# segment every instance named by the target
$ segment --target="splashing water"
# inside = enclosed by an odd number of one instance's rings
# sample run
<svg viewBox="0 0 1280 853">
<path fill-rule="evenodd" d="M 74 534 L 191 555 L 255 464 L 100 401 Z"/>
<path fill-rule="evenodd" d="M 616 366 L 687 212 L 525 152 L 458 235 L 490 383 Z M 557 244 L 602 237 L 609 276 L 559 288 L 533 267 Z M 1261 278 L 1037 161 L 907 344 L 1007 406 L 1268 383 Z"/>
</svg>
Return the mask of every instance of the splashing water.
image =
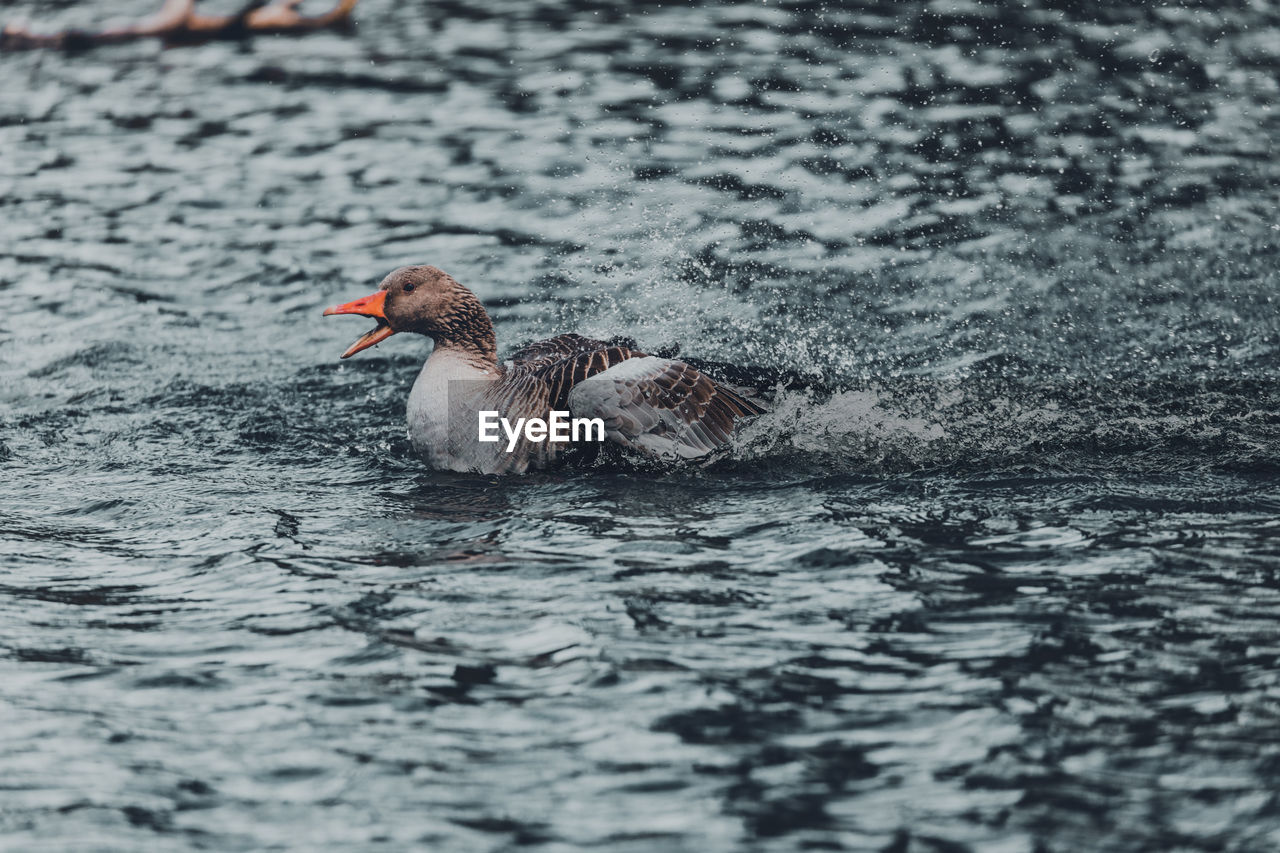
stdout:
<svg viewBox="0 0 1280 853">
<path fill-rule="evenodd" d="M 1275 847 L 1277 530 L 1280 420 L 1277 415 L 1276 20 L 1263 6 L 874 3 L 360 2 L 357 32 L 163 51 L 143 43 L 78 55 L 7 55 L 0 106 L 0 538 L 0 848 L 25 849 L 846 850 L 1260 850 Z M 426 348 L 404 336 L 340 363 L 352 327 L 319 318 L 322 306 L 361 295 L 394 266 L 433 262 L 475 288 L 493 313 L 504 350 L 560 331 L 633 336 L 650 351 L 669 348 L 770 402 L 727 457 L 701 468 L 610 467 L 501 479 L 429 473 L 404 440 L 404 399 Z M 93 3 L 5 6 L 56 26 L 93 26 Z M 154 3 L 130 0 L 119 13 L 147 15 Z"/>
</svg>

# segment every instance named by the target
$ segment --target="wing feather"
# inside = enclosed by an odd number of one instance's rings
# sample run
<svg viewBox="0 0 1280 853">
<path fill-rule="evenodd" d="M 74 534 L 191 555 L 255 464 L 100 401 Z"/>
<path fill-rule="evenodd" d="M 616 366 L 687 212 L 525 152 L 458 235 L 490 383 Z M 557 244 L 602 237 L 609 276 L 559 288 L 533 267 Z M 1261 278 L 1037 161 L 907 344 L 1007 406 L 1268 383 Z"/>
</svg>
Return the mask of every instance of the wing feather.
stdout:
<svg viewBox="0 0 1280 853">
<path fill-rule="evenodd" d="M 584 353 L 592 353 L 612 347 L 630 348 L 615 342 L 607 342 L 589 338 L 573 333 L 567 333 L 551 338 L 530 343 L 513 353 L 510 360 L 516 365 L 535 370 Z"/>
<path fill-rule="evenodd" d="M 602 341 L 571 333 L 528 344 L 512 355 L 510 369 L 486 396 L 486 407 L 502 411 L 507 418 L 547 417 L 550 410 L 570 411 L 574 417 L 599 417 L 604 421 L 607 436 L 620 444 L 662 458 L 697 458 L 731 442 L 737 420 L 762 414 L 764 409 L 685 362 L 646 354 L 636 349 L 633 341 L 622 339 Z M 517 471 L 555 456 L 556 448 L 549 443 L 532 444 L 522 441 L 513 454 L 512 469 Z"/>
<path fill-rule="evenodd" d="M 569 408 L 575 417 L 600 417 L 604 420 L 607 435 L 623 445 L 664 458 L 697 458 L 732 441 L 735 420 L 763 413 L 763 409 L 683 362 L 651 356 L 638 356 L 627 359 L 574 385 L 567 398 Z"/>
</svg>

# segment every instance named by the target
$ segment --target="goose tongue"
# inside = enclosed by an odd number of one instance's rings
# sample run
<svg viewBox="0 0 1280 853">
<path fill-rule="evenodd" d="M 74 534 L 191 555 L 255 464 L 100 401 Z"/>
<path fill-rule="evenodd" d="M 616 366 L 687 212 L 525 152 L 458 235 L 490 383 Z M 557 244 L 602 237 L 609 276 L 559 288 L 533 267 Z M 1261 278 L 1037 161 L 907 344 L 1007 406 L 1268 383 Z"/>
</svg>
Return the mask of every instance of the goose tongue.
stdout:
<svg viewBox="0 0 1280 853">
<path fill-rule="evenodd" d="M 353 314 L 375 318 L 379 322 L 376 327 L 359 338 L 340 356 L 345 359 L 362 350 L 374 346 L 392 335 L 396 332 L 389 326 L 384 310 L 387 291 L 380 290 L 374 294 L 343 304 L 330 307 L 323 312 L 324 316 L 340 314 Z"/>
</svg>

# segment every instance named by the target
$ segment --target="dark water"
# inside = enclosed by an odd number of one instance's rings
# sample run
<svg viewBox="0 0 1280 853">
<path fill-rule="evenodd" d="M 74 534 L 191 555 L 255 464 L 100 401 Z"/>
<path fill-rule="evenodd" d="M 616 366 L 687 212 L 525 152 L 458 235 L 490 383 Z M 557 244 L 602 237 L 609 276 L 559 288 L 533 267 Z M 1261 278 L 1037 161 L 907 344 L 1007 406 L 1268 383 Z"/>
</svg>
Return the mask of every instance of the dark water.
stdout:
<svg viewBox="0 0 1280 853">
<path fill-rule="evenodd" d="M 1280 847 L 1280 464 L 1277 167 L 1280 19 L 1270 3 L 1104 7 L 1085 14 L 1069 3 L 432 3 L 365 0 L 356 32 L 162 51 L 155 45 L 0 56 L 0 848 L 18 850 L 530 850 L 1255 851 Z M 710 362 L 731 362 L 768 387 L 774 412 L 748 429 L 734 458 L 703 471 L 591 470 L 506 479 L 433 475 L 409 454 L 402 403 L 427 344 L 399 338 L 343 364 L 336 357 L 365 325 L 318 314 L 406 262 L 435 262 L 475 288 L 494 313 L 505 348 L 551 332 L 621 333 Z M 4 4 L 2 13 L 80 27 L 95 20 L 95 4 Z M 152 2 L 114 4 L 141 16 Z"/>
</svg>

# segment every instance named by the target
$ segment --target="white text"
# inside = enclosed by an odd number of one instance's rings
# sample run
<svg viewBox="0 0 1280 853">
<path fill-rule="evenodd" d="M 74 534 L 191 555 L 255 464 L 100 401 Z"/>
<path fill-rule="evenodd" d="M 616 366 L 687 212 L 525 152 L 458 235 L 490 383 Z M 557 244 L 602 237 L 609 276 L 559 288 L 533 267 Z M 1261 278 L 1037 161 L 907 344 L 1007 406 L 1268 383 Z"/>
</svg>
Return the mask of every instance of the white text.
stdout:
<svg viewBox="0 0 1280 853">
<path fill-rule="evenodd" d="M 478 414 L 478 438 L 479 442 L 494 443 L 500 441 L 499 427 L 506 436 L 507 440 L 506 452 L 513 452 L 522 436 L 530 442 L 539 443 L 546 441 L 553 443 L 564 443 L 583 441 L 605 441 L 604 421 L 600 418 L 571 418 L 568 411 L 551 410 L 548 419 L 536 418 L 516 418 L 514 424 L 495 410 L 480 410 Z"/>
</svg>

